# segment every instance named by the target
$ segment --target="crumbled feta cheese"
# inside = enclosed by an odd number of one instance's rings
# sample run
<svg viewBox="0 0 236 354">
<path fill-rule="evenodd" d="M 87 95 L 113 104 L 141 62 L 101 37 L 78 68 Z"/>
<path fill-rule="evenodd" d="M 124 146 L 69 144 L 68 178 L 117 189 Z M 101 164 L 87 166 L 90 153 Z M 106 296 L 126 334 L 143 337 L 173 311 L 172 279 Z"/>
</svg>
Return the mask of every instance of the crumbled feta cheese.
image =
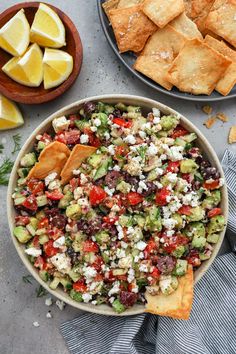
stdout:
<svg viewBox="0 0 236 354">
<path fill-rule="evenodd" d="M 96 132 L 97 131 L 97 127 L 93 126 L 90 128 L 92 132 Z"/>
<path fill-rule="evenodd" d="M 56 300 L 56 305 L 61 311 L 64 310 L 65 304 L 64 302 L 60 300 Z"/>
<path fill-rule="evenodd" d="M 76 189 L 75 187 L 74 194 L 74 199 L 77 200 L 83 195 L 83 191 L 84 191 L 82 187 L 77 187 Z"/>
<path fill-rule="evenodd" d="M 175 234 L 175 230 L 167 230 L 166 232 L 166 236 L 169 237 L 173 236 Z"/>
<path fill-rule="evenodd" d="M 167 178 L 169 182 L 174 183 L 176 183 L 178 178 L 177 179 L 177 174 L 176 173 L 168 172 L 166 176 L 166 178 Z"/>
<path fill-rule="evenodd" d="M 39 327 L 40 326 L 38 322 L 36 321 L 34 322 L 33 323 L 34 328 L 35 327 Z"/>
<path fill-rule="evenodd" d="M 178 161 L 183 159 L 183 157 L 182 153 L 184 149 L 182 146 L 171 146 L 170 148 L 168 147 L 169 150 L 167 152 L 168 156 L 171 161 Z"/>
<path fill-rule="evenodd" d="M 223 186 L 225 182 L 223 178 L 220 178 L 219 181 L 219 187 L 222 187 Z M 235 16 L 236 16 L 236 15 L 235 14 Z"/>
<path fill-rule="evenodd" d="M 143 241 L 140 241 L 136 243 L 135 248 L 136 248 L 141 251 L 143 251 L 146 247 L 147 245 L 148 244 Z"/>
<path fill-rule="evenodd" d="M 92 303 L 90 304 L 97 305 L 97 300 L 94 300 L 90 302 Z"/>
<path fill-rule="evenodd" d="M 59 189 L 61 186 L 61 184 L 59 180 L 58 179 L 54 179 L 56 180 L 50 182 L 48 186 L 49 191 L 50 190 Z"/>
<path fill-rule="evenodd" d="M 80 142 L 81 144 L 85 144 L 89 142 L 89 136 L 86 134 L 82 134 L 80 137 Z"/>
<path fill-rule="evenodd" d="M 129 246 L 128 245 L 126 242 L 122 241 L 121 242 L 121 247 L 125 249 Z"/>
<path fill-rule="evenodd" d="M 104 190 L 109 196 L 113 196 L 114 192 L 115 192 L 115 188 L 111 188 L 111 189 L 106 186 L 105 185 Z"/>
<path fill-rule="evenodd" d="M 113 286 L 108 293 L 108 295 L 109 297 L 115 294 L 118 294 L 120 291 L 120 283 L 119 281 L 115 281 L 113 284 Z"/>
<path fill-rule="evenodd" d="M 85 294 L 82 294 L 83 301 L 86 303 L 87 303 L 92 299 L 92 295 L 88 293 L 83 293 Z"/>
<path fill-rule="evenodd" d="M 120 241 L 123 237 L 124 239 L 123 227 L 122 229 L 121 225 L 117 224 L 119 225 L 116 225 L 116 228 L 118 232 L 118 238 Z"/>
<path fill-rule="evenodd" d="M 82 214 L 86 214 L 90 209 L 90 205 L 88 199 L 86 198 L 81 198 L 77 200 L 77 204 L 81 207 L 81 210 Z"/>
<path fill-rule="evenodd" d="M 88 181 L 87 177 L 82 173 L 81 172 L 80 179 L 80 184 L 83 185 L 87 183 Z"/>
<path fill-rule="evenodd" d="M 151 128 L 151 123 L 150 122 L 146 122 L 148 123 L 143 124 L 141 128 L 143 130 L 150 130 Z"/>
<path fill-rule="evenodd" d="M 50 258 L 51 263 L 61 272 L 65 274 L 67 274 L 71 269 L 71 259 L 66 254 L 62 253 L 57 253 L 56 255 Z"/>
<path fill-rule="evenodd" d="M 65 243 L 65 236 L 62 236 L 60 237 L 56 240 L 53 242 L 53 247 L 58 248 L 64 245 Z"/>
<path fill-rule="evenodd" d="M 113 168 L 114 171 L 120 171 L 120 169 L 119 165 L 115 165 Z"/>
<path fill-rule="evenodd" d="M 133 287 L 131 291 L 134 293 L 138 293 L 139 291 L 139 289 L 137 285 Z"/>
<path fill-rule="evenodd" d="M 62 117 L 56 118 L 52 121 L 52 125 L 56 133 L 57 133 L 63 130 L 68 130 L 70 123 L 70 121 L 65 118 L 67 117 L 63 116 Z"/>
<path fill-rule="evenodd" d="M 45 178 L 45 185 L 48 186 L 50 182 L 51 182 L 56 179 L 57 175 L 57 174 L 58 173 L 54 172 L 50 174 Z"/>
<path fill-rule="evenodd" d="M 174 213 L 180 209 L 182 205 L 180 202 L 181 201 L 175 201 L 171 204 L 169 204 L 169 210 L 172 212 L 170 213 Z"/>
<path fill-rule="evenodd" d="M 124 142 L 129 143 L 127 144 L 134 145 L 136 142 L 136 140 L 134 136 L 130 134 L 128 136 L 124 138 Z"/>
<path fill-rule="evenodd" d="M 128 164 L 125 165 L 124 169 L 132 176 L 137 176 L 141 174 L 142 170 L 142 166 L 140 165 L 140 161 L 137 160 L 139 159 L 131 158 L 133 159 L 129 161 Z"/>
<path fill-rule="evenodd" d="M 50 311 L 48 311 L 46 315 L 47 318 L 52 318 L 52 315 Z"/>
<path fill-rule="evenodd" d="M 118 248 L 116 252 L 117 258 L 119 258 L 120 259 L 125 257 L 126 255 L 125 251 L 123 250 L 125 249 L 120 249 Z"/>
<path fill-rule="evenodd" d="M 159 109 L 157 108 L 152 108 L 152 110 L 154 117 L 160 118 L 161 113 Z"/>
<path fill-rule="evenodd" d="M 141 194 L 143 191 L 144 190 L 148 190 L 148 188 L 144 181 L 140 181 L 139 184 L 139 188 L 138 186 L 137 192 Z"/>
<path fill-rule="evenodd" d="M 53 302 L 52 303 L 52 298 L 50 297 L 46 299 L 45 302 L 46 307 L 47 306 L 51 306 Z"/>
<path fill-rule="evenodd" d="M 113 301 L 114 303 L 115 297 L 110 297 L 109 301 L 112 305 Z"/>
<path fill-rule="evenodd" d="M 150 145 L 147 150 L 147 155 L 150 156 L 155 156 L 157 154 L 158 150 L 158 149 L 151 141 Z"/>
<path fill-rule="evenodd" d="M 161 276 L 159 281 L 159 285 L 162 292 L 163 293 L 165 293 L 171 285 L 172 280 L 171 275 L 166 275 L 168 276 Z"/>
<path fill-rule="evenodd" d="M 111 209 L 111 211 L 115 212 L 119 212 L 120 211 L 120 207 L 118 205 L 114 204 Z"/>
<path fill-rule="evenodd" d="M 142 131 L 139 131 L 139 136 L 142 138 L 140 139 L 145 139 L 147 135 L 144 131 L 140 130 Z"/>
<path fill-rule="evenodd" d="M 86 281 L 91 282 L 93 279 L 97 274 L 97 271 L 92 267 L 90 266 L 86 267 L 88 266 L 84 266 L 83 269 L 83 273 L 86 279 Z"/>
<path fill-rule="evenodd" d="M 149 271 L 147 264 L 140 264 L 139 268 L 140 272 L 143 272 L 148 273 Z"/>
<path fill-rule="evenodd" d="M 114 145 L 109 145 L 107 148 L 110 155 L 115 155 L 115 152 Z"/>
<path fill-rule="evenodd" d="M 73 175 L 79 175 L 80 174 L 80 170 L 78 169 L 74 169 L 73 171 Z"/>
<path fill-rule="evenodd" d="M 160 160 L 166 160 L 167 159 L 167 155 L 165 154 L 161 154 L 160 156 Z"/>
<path fill-rule="evenodd" d="M 97 127 L 99 127 L 101 124 L 101 120 L 98 118 L 96 118 L 93 120 L 93 124 Z"/>
<path fill-rule="evenodd" d="M 110 139 L 110 134 L 107 132 L 106 133 L 105 131 L 104 136 L 107 141 Z"/>
<path fill-rule="evenodd" d="M 27 249 L 25 249 L 25 253 L 31 256 L 36 257 L 40 256 L 42 253 L 41 249 L 37 249 L 33 247 Z"/>
<path fill-rule="evenodd" d="M 135 272 L 133 268 L 130 268 L 128 271 L 128 275 L 127 279 L 130 284 L 135 278 Z"/>
<path fill-rule="evenodd" d="M 171 218 L 167 219 L 162 219 L 162 223 L 165 228 L 169 229 L 173 229 L 177 223 L 177 221 L 175 219 Z"/>
</svg>

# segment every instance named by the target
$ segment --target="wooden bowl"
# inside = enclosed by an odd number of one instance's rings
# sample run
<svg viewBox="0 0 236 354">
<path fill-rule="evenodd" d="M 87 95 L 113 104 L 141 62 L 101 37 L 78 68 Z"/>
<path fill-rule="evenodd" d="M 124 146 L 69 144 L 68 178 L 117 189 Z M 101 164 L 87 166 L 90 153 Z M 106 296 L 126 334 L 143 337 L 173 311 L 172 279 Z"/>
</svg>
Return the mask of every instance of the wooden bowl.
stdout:
<svg viewBox="0 0 236 354">
<path fill-rule="evenodd" d="M 74 58 L 74 65 L 72 73 L 66 81 L 59 86 L 48 90 L 44 90 L 43 83 L 38 87 L 27 87 L 16 82 L 10 78 L 0 69 L 0 92 L 7 97 L 17 102 L 28 104 L 38 104 L 50 101 L 56 98 L 65 92 L 74 82 L 79 74 L 82 64 L 83 52 L 81 40 L 78 32 L 74 24 L 66 14 L 57 8 L 49 4 L 46 4 L 49 6 L 59 15 L 65 27 L 66 33 L 66 41 L 67 45 L 59 49 L 65 50 Z M 32 24 L 36 12 L 39 6 L 40 2 L 25 2 L 14 5 L 0 14 L 0 28 L 16 14 L 19 10 L 23 8 L 30 25 Z M 0 67 L 2 68 L 8 60 L 12 58 L 12 56 L 0 48 Z"/>
<path fill-rule="evenodd" d="M 101 101 L 110 104 L 114 104 L 120 102 L 130 105 L 138 106 L 142 107 L 143 111 L 147 113 L 153 108 L 158 108 L 165 114 L 178 114 L 178 113 L 169 107 L 156 101 L 147 98 L 136 96 L 116 94 L 117 95 L 105 95 L 92 97 L 77 101 L 61 109 L 42 122 L 32 133 L 27 140 L 19 153 L 12 170 L 9 182 L 7 197 L 7 209 L 9 226 L 13 243 L 22 261 L 28 270 L 37 281 L 49 292 L 66 303 L 78 309 L 104 315 L 122 316 L 137 315 L 145 312 L 144 305 L 137 304 L 123 313 L 119 315 L 109 306 L 104 304 L 97 306 L 90 304 L 76 302 L 60 288 L 53 290 L 39 276 L 38 271 L 30 262 L 25 251 L 25 246 L 19 243 L 13 233 L 16 212 L 13 203 L 12 196 L 17 183 L 17 170 L 19 166 L 21 158 L 27 153 L 32 151 L 35 141 L 37 135 L 51 130 L 52 120 L 61 116 L 75 113 L 79 111 L 84 102 L 89 101 L 99 102 Z M 188 130 L 196 133 L 198 137 L 197 144 L 208 158 L 212 165 L 216 167 L 223 178 L 224 174 L 219 160 L 214 150 L 201 132 L 186 118 L 179 114 L 181 120 L 181 124 Z M 211 265 L 219 251 L 223 241 L 226 228 L 220 234 L 219 242 L 214 246 L 211 258 L 203 262 L 201 266 L 194 272 L 194 280 L 195 284 L 205 273 Z M 228 219 L 228 198 L 225 184 L 222 189 L 222 195 L 221 208 L 226 220 Z"/>
</svg>

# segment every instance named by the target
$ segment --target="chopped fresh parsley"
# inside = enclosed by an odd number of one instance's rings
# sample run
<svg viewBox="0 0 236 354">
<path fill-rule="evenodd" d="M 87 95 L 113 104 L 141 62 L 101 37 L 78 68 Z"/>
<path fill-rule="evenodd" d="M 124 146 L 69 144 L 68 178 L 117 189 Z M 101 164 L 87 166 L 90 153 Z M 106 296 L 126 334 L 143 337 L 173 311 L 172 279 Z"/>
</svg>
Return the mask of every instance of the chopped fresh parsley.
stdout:
<svg viewBox="0 0 236 354">
<path fill-rule="evenodd" d="M 4 145 L 0 143 L 0 153 L 2 153 L 4 148 Z"/>
<path fill-rule="evenodd" d="M 24 282 L 25 283 L 33 284 L 32 283 L 31 281 L 32 277 L 31 275 L 26 275 L 28 276 L 23 276 L 22 279 Z"/>
<path fill-rule="evenodd" d="M 40 284 L 39 288 L 36 289 L 36 291 L 37 297 L 41 297 L 46 295 L 47 293 L 46 289 L 44 289 Z"/>
</svg>

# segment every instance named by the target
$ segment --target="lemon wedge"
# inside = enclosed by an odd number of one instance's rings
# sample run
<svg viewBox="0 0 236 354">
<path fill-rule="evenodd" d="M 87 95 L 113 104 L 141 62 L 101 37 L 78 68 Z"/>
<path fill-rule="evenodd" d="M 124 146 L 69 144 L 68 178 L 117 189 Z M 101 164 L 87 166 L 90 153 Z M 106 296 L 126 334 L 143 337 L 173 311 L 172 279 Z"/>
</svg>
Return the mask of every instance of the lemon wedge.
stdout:
<svg viewBox="0 0 236 354">
<path fill-rule="evenodd" d="M 73 57 L 68 53 L 61 50 L 56 49 L 52 49 L 46 48 L 43 59 L 44 79 L 44 88 L 49 89 L 58 86 L 64 82 L 70 75 L 73 69 Z"/>
<path fill-rule="evenodd" d="M 25 15 L 23 8 L 3 26 L 0 30 L 0 47 L 6 51 L 14 56 L 19 56 L 23 54 L 26 50 L 29 44 L 30 36 L 30 27 Z"/>
<path fill-rule="evenodd" d="M 32 44 L 28 49 L 25 54 L 21 57 L 15 57 L 11 59 L 3 66 L 2 70 L 11 78 L 15 81 L 26 86 L 35 87 L 39 87 L 43 79 L 43 56 L 42 52 L 40 48 L 37 44 Z"/>
<path fill-rule="evenodd" d="M 39 8 L 35 15 L 33 23 L 31 27 L 30 34 L 30 39 L 32 43 L 37 43 L 41 46 L 46 47 L 59 48 L 66 45 L 65 38 L 65 29 L 63 24 L 61 20 L 55 11 L 54 11 L 48 6 L 42 3 L 41 2 Z"/>
<path fill-rule="evenodd" d="M 0 94 L 0 130 L 12 129 L 20 126 L 24 124 L 24 121 L 21 113 L 19 109 L 14 102 L 11 101 L 4 96 Z"/>
</svg>

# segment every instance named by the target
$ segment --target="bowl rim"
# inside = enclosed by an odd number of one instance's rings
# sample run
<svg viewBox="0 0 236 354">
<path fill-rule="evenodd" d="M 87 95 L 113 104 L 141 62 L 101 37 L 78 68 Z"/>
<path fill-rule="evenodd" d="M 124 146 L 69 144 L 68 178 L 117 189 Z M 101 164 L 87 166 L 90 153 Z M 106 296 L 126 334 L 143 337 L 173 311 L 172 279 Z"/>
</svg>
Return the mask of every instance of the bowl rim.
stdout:
<svg viewBox="0 0 236 354">
<path fill-rule="evenodd" d="M 9 82 L 12 82 L 11 89 L 8 89 L 4 83 L 0 82 L 0 92 L 8 98 L 16 102 L 20 103 L 33 105 L 34 104 L 39 104 L 48 102 L 57 98 L 63 94 L 73 85 L 81 70 L 83 59 L 83 48 L 81 39 L 78 31 L 75 25 L 71 19 L 67 14 L 57 7 L 49 3 L 43 1 L 44 4 L 48 6 L 55 11 L 60 18 L 65 28 L 69 28 L 72 33 L 73 40 L 75 44 L 75 52 L 73 57 L 74 63 L 73 71 L 67 79 L 60 85 L 38 96 L 26 96 L 18 91 L 16 94 L 12 87 L 17 84 L 22 86 L 22 92 L 24 92 L 24 86 L 16 82 L 6 75 L 7 79 L 12 80 Z M 37 1 L 31 1 L 18 3 L 9 7 L 3 11 L 0 15 L 0 20 L 2 20 L 11 13 L 15 13 L 21 9 L 32 8 L 37 8 L 41 2 Z M 65 51 L 64 47 L 60 48 L 57 48 Z M 35 90 L 39 89 L 35 86 Z"/>
<path fill-rule="evenodd" d="M 65 106 L 52 114 L 41 123 L 29 136 L 22 147 L 16 159 L 10 176 L 7 193 L 7 217 L 12 241 L 21 260 L 31 275 L 51 294 L 68 304 L 78 309 L 98 314 L 117 316 L 125 316 L 141 314 L 145 312 L 145 307 L 142 305 L 135 305 L 135 307 L 127 310 L 124 313 L 120 314 L 115 313 L 111 308 L 106 305 L 95 306 L 90 304 L 80 303 L 73 300 L 60 289 L 53 290 L 40 278 L 37 270 L 29 261 L 24 251 L 24 245 L 21 245 L 13 235 L 14 219 L 15 211 L 12 200 L 12 195 L 14 191 L 18 168 L 21 157 L 31 149 L 32 143 L 37 135 L 43 131 L 49 125 L 53 119 L 65 114 L 69 111 L 77 110 L 84 102 L 91 101 L 104 101 L 110 103 L 121 102 L 134 102 L 128 104 L 134 104 L 149 107 L 149 109 L 158 108 L 166 114 L 179 114 L 181 121 L 190 131 L 197 133 L 198 137 L 206 147 L 204 151 L 219 171 L 222 177 L 224 178 L 224 173 L 219 160 L 213 148 L 198 128 L 184 116 L 171 108 L 159 102 L 145 97 L 133 95 L 121 94 L 109 94 L 105 95 L 94 96 L 82 99 Z M 205 273 L 211 265 L 218 253 L 223 241 L 226 229 L 226 224 L 221 234 L 221 238 L 215 246 L 211 258 L 203 263 L 199 269 L 194 273 L 194 283 L 196 284 Z M 226 222 L 228 219 L 228 197 L 226 185 L 222 186 L 222 204 Z"/>
</svg>

